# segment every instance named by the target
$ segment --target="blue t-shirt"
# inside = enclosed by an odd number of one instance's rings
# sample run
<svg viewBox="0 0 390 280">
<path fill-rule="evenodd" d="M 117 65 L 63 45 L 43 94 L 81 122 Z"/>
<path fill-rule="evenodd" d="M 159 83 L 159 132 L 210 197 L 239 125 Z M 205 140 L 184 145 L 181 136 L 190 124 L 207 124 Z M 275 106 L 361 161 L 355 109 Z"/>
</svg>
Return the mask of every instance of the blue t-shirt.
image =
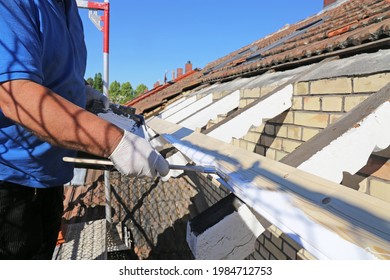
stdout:
<svg viewBox="0 0 390 280">
<path fill-rule="evenodd" d="M 0 83 L 11 80 L 24 79 L 31 80 L 48 88 L 81 107 L 85 107 L 85 90 L 84 79 L 86 60 L 86 50 L 83 29 L 76 2 L 72 0 L 14 0 L 10 1 L 0 1 Z M 43 188 L 65 184 L 73 178 L 73 165 L 62 161 L 63 156 L 75 156 L 75 152 L 50 145 L 49 143 L 42 141 L 29 131 L 5 117 L 0 109 L 0 180 L 12 182 L 32 187 Z M 35 93 L 31 91 L 31 96 Z"/>
</svg>

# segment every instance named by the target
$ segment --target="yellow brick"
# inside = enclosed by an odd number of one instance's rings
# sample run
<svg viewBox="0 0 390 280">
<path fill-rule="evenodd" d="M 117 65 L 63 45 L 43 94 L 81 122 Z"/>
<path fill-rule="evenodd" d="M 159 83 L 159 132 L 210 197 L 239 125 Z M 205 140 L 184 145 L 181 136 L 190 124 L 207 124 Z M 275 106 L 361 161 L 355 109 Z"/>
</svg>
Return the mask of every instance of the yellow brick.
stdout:
<svg viewBox="0 0 390 280">
<path fill-rule="evenodd" d="M 261 89 L 259 88 L 254 88 L 252 89 L 245 89 L 241 90 L 240 95 L 243 98 L 259 98 L 261 95 Z"/>
<path fill-rule="evenodd" d="M 274 244 L 270 241 L 271 240 L 266 239 L 264 244 L 266 249 L 274 256 L 275 256 L 276 259 L 281 260 L 286 260 L 287 258 L 281 250 Z"/>
<path fill-rule="evenodd" d="M 247 105 L 247 100 L 245 99 L 240 99 L 239 104 L 239 108 L 243 108 L 244 107 Z"/>
<path fill-rule="evenodd" d="M 248 142 L 244 140 L 240 139 L 239 142 L 239 147 L 243 149 L 247 149 L 247 144 Z"/>
<path fill-rule="evenodd" d="M 261 125 L 255 128 L 255 131 L 259 133 L 263 133 L 264 132 L 265 124 L 266 123 L 262 123 Z"/>
<path fill-rule="evenodd" d="M 386 201 L 390 202 L 390 181 L 378 180 L 372 178 L 369 183 L 368 194 L 370 195 Z"/>
<path fill-rule="evenodd" d="M 261 155 L 265 155 L 265 148 L 263 146 L 257 145 L 256 145 L 255 149 L 255 153 Z"/>
<path fill-rule="evenodd" d="M 309 93 L 309 83 L 307 82 L 299 82 L 294 84 L 294 95 L 308 95 Z"/>
<path fill-rule="evenodd" d="M 314 81 L 311 82 L 310 90 L 310 94 L 348 94 L 352 92 L 352 82 L 350 78 L 339 78 L 335 79 L 331 79 Z"/>
<path fill-rule="evenodd" d="M 342 107 L 343 99 L 341 96 L 336 96 L 338 97 L 323 97 L 322 100 L 322 111 L 328 111 L 333 112 L 337 111 L 338 112 L 342 111 Z"/>
<path fill-rule="evenodd" d="M 308 128 L 303 128 L 302 139 L 304 141 L 306 141 L 310 139 L 320 132 L 322 130 L 318 129 Z"/>
<path fill-rule="evenodd" d="M 267 229 L 272 233 L 271 237 L 272 239 L 272 235 L 275 235 L 278 239 L 283 233 L 279 228 L 274 225 L 270 225 Z"/>
<path fill-rule="evenodd" d="M 256 147 L 256 144 L 251 142 L 247 142 L 247 146 L 246 149 L 251 152 L 255 152 L 254 151 Z"/>
<path fill-rule="evenodd" d="M 284 233 L 281 237 L 284 241 L 285 242 L 289 244 L 294 250 L 298 252 L 299 250 L 303 249 L 302 245 L 301 245 L 294 240 L 289 236 L 285 234 Z"/>
<path fill-rule="evenodd" d="M 261 134 L 251 131 L 250 131 L 242 138 L 248 141 L 253 143 L 257 143 L 258 139 L 259 141 L 260 135 Z"/>
<path fill-rule="evenodd" d="M 355 93 L 374 92 L 378 91 L 388 83 L 390 82 L 390 74 L 388 73 L 380 73 L 382 74 L 378 74 L 366 77 L 358 77 L 353 79 L 354 85 L 354 91 Z"/>
<path fill-rule="evenodd" d="M 342 114 L 330 114 L 329 124 L 333 124 L 334 123 L 344 115 Z"/>
<path fill-rule="evenodd" d="M 282 145 L 283 151 L 290 153 L 293 151 L 302 144 L 301 142 L 285 139 L 283 139 L 283 141 Z"/>
<path fill-rule="evenodd" d="M 294 112 L 294 116 L 295 124 L 310 127 L 323 128 L 327 127 L 329 118 L 328 114 L 322 113 L 302 112 Z"/>
<path fill-rule="evenodd" d="M 212 93 L 213 99 L 214 100 L 218 100 L 222 98 L 227 95 L 228 92 L 227 91 L 224 91 L 220 92 L 214 92 Z"/>
<path fill-rule="evenodd" d="M 291 111 L 284 111 L 284 112 L 273 118 L 274 119 L 269 120 L 269 122 L 281 124 L 293 124 L 294 118 L 293 112 Z"/>
<path fill-rule="evenodd" d="M 276 151 L 273 149 L 267 149 L 266 153 L 266 157 L 274 160 L 276 155 Z"/>
<path fill-rule="evenodd" d="M 247 105 L 257 100 L 255 99 L 257 98 L 247 98 L 246 101 L 247 101 Z"/>
<path fill-rule="evenodd" d="M 232 139 L 232 143 L 234 146 L 238 146 L 239 148 L 240 144 L 240 140 L 235 138 Z"/>
<path fill-rule="evenodd" d="M 304 110 L 312 110 L 319 111 L 321 108 L 321 101 L 320 97 L 304 97 L 303 100 L 303 106 Z"/>
<path fill-rule="evenodd" d="M 281 151 L 276 151 L 275 161 L 276 159 L 276 161 L 280 161 L 282 159 L 286 156 L 288 155 L 288 153 Z"/>
<path fill-rule="evenodd" d="M 346 96 L 345 99 L 344 110 L 347 112 L 354 108 L 357 105 L 361 103 L 371 95 L 360 95 L 358 96 Z"/>
<path fill-rule="evenodd" d="M 266 147 L 270 147 L 279 150 L 281 150 L 282 146 L 282 140 L 278 138 L 271 137 L 263 135 L 261 138 L 261 144 L 265 146 Z"/>
<path fill-rule="evenodd" d="M 265 133 L 269 135 L 275 135 L 275 127 L 276 126 L 267 124 L 265 127 Z"/>
<path fill-rule="evenodd" d="M 285 121 L 284 119 L 284 124 L 293 124 L 294 122 L 294 113 L 291 111 L 289 111 L 286 116 Z"/>
<path fill-rule="evenodd" d="M 303 260 L 317 260 L 311 253 L 304 249 L 302 249 L 297 252 L 297 258 Z"/>
<path fill-rule="evenodd" d="M 303 108 L 303 98 L 301 97 L 294 97 L 293 100 L 292 109 L 295 110 L 302 110 Z"/>
<path fill-rule="evenodd" d="M 287 126 L 279 126 L 275 128 L 276 130 L 276 136 L 279 137 L 287 137 L 287 135 L 288 131 Z"/>
<path fill-rule="evenodd" d="M 271 238 L 272 243 L 277 247 L 280 249 L 282 249 L 283 240 L 274 235 L 272 235 Z"/>
<path fill-rule="evenodd" d="M 273 90 L 278 86 L 276 85 L 268 85 L 270 86 L 265 86 L 261 88 L 261 96 L 264 96 L 271 92 Z"/>
<path fill-rule="evenodd" d="M 284 241 L 282 246 L 283 246 L 282 250 L 289 258 L 294 260 L 296 259 L 297 251 L 286 242 L 285 243 Z"/>
<path fill-rule="evenodd" d="M 301 140 L 302 136 L 301 138 L 302 133 L 302 129 L 301 127 L 293 126 L 289 126 L 288 129 L 288 138 L 297 140 Z"/>
</svg>

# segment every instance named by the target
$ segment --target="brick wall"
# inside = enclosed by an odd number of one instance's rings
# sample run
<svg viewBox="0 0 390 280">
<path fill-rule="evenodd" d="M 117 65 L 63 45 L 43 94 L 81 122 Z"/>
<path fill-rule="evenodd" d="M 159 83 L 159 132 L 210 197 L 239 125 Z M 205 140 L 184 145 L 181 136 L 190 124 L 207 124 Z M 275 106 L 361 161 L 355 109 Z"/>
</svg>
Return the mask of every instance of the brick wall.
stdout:
<svg viewBox="0 0 390 280">
<path fill-rule="evenodd" d="M 247 259 L 252 260 L 315 260 L 316 258 L 306 250 L 302 246 L 298 244 L 283 232 L 273 225 L 270 225 L 266 230 L 256 241 L 255 250 Z"/>
<path fill-rule="evenodd" d="M 390 73 L 382 73 L 364 77 L 343 77 L 332 79 L 299 82 L 294 85 L 293 105 L 290 110 L 284 112 L 275 118 L 268 120 L 260 126 L 252 128 L 242 139 L 233 139 L 233 144 L 247 150 L 252 151 L 278 161 L 288 154 L 294 151 L 297 147 L 317 134 L 323 129 L 334 122 L 364 100 L 390 82 Z M 342 184 L 385 200 L 390 201 L 390 149 L 371 155 L 366 166 L 354 175 L 345 174 Z M 309 252 L 276 227 L 261 217 L 257 217 L 266 230 L 256 241 L 255 250 L 247 259 L 260 259 L 271 260 L 275 259 L 288 260 L 310 260 L 315 259 Z M 209 207 L 230 193 L 230 192 L 210 176 L 198 175 L 202 183 L 201 191 Z M 241 92 L 241 108 L 272 90 L 272 85 L 264 88 L 252 89 L 246 89 Z"/>
<path fill-rule="evenodd" d="M 255 213 L 259 221 L 267 230 L 257 238 L 254 252 L 247 257 L 248 260 L 309 260 L 316 259 L 309 252 L 275 226 L 271 224 L 262 217 Z M 199 186 L 201 186 L 200 193 L 203 197 L 209 207 L 228 195 L 231 192 L 210 175 L 197 174 L 196 180 Z"/>
<path fill-rule="evenodd" d="M 331 124 L 335 122 L 341 117 L 374 93 L 390 82 L 390 73 L 381 73 L 362 77 L 343 77 L 311 81 L 302 81 L 294 84 L 293 104 L 291 109 L 272 119 L 268 120 L 260 126 L 252 128 L 242 139 L 233 139 L 233 144 L 240 147 L 278 161 Z M 390 179 L 388 175 L 390 171 L 390 152 L 377 155 L 373 154 L 370 158 L 367 165 L 355 175 L 345 174 L 342 184 L 390 202 Z M 253 89 L 246 89 L 242 91 L 240 104 L 244 106 L 257 98 L 266 94 L 275 87 L 271 85 L 263 88 Z"/>
</svg>

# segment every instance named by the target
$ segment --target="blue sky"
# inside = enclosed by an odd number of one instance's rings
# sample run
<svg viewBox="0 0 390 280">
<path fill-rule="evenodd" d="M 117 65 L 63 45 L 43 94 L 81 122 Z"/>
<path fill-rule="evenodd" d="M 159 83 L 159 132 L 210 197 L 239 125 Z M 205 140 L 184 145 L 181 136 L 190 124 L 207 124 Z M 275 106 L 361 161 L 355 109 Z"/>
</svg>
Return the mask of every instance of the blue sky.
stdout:
<svg viewBox="0 0 390 280">
<path fill-rule="evenodd" d="M 270 1 L 250 0 L 147 0 L 140 1 L 125 0 L 110 0 L 110 65 L 109 69 L 110 83 L 115 80 L 121 83 L 129 81 L 135 89 L 141 82 L 151 89 L 156 81 L 163 81 L 165 72 L 168 72 L 167 77 L 169 81 L 172 77 L 172 71 L 183 67 L 187 61 L 191 61 L 194 68 L 204 68 L 209 63 L 278 30 L 287 24 L 292 24 L 320 12 L 323 6 L 323 0 L 274 0 Z M 102 48 L 103 36 L 88 18 L 88 12 L 82 9 L 80 11 L 84 25 L 88 56 L 86 78 L 93 77 L 98 72 L 103 73 L 103 62 Z"/>
</svg>

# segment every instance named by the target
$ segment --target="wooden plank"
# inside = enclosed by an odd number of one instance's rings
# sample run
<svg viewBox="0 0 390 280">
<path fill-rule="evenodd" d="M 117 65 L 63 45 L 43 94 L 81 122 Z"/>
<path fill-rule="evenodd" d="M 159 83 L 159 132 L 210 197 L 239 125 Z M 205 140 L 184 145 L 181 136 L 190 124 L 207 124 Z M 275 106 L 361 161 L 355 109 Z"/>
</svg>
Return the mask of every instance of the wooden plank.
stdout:
<svg viewBox="0 0 390 280">
<path fill-rule="evenodd" d="M 207 136 L 179 126 L 156 118 L 148 122 L 148 126 L 158 133 L 185 155 L 198 164 L 217 166 L 230 176 L 229 187 L 233 193 L 262 216 L 278 227 L 297 242 L 303 246 L 319 259 L 390 259 L 390 203 L 358 192 L 306 172 L 276 161 L 271 160 Z"/>
</svg>

